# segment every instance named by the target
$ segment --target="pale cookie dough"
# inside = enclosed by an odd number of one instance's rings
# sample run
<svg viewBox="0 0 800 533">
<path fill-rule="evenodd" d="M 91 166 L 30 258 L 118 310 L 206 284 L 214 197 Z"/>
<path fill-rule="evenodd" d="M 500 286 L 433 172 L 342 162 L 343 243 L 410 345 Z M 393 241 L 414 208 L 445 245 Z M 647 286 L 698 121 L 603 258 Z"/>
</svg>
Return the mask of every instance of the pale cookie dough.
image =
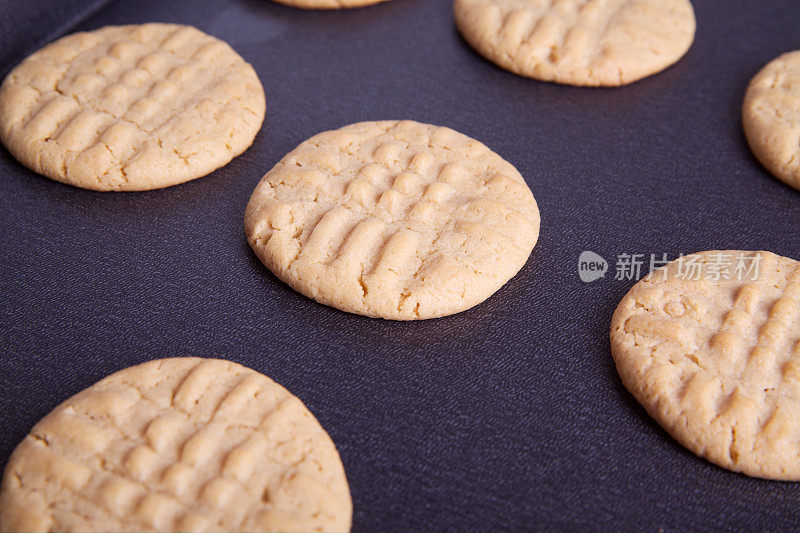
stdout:
<svg viewBox="0 0 800 533">
<path fill-rule="evenodd" d="M 88 189 L 125 191 L 154 189 L 181 183 L 210 173 L 243 152 L 251 144 L 265 117 L 265 94 L 255 71 L 227 44 L 190 26 L 153 23 L 140 25 L 114 26 L 68 35 L 34 53 L 9 73 L 0 87 L 0 140 L 22 164 L 52 179 Z"/>
<path fill-rule="evenodd" d="M 337 9 L 354 8 L 368 6 L 383 2 L 388 0 L 273 0 L 274 2 L 297 8 L 310 9 Z"/>
<path fill-rule="evenodd" d="M 333 442 L 301 401 L 267 377 L 238 364 L 217 359 L 177 358 L 156 360 L 121 370 L 67 400 L 35 425 L 30 434 L 18 445 L 7 464 L 0 491 L 0 531 L 348 531 L 351 523 L 352 505 L 344 470 Z"/>
<path fill-rule="evenodd" d="M 751 149 L 762 164 L 777 177 L 794 188 L 800 189 L 800 50 L 783 55 L 772 61 L 753 78 L 746 93 L 743 109 L 743 127 Z"/>
<path fill-rule="evenodd" d="M 724 468 L 762 478 L 800 481 L 800 327 L 800 262 L 767 252 L 711 251 L 689 255 L 654 272 L 635 285 L 616 308 L 611 325 L 611 349 L 622 382 L 656 421 L 689 450 Z"/>
<path fill-rule="evenodd" d="M 264 264 L 283 281 L 315 301 L 347 311 L 374 317 L 404 320 L 438 317 L 463 311 L 487 299 L 523 267 L 538 238 L 540 215 L 532 193 L 517 170 L 483 144 L 453 130 L 410 121 L 362 122 L 316 135 L 293 150 L 265 175 L 250 198 L 245 215 L 245 228 L 250 245 Z"/>
<path fill-rule="evenodd" d="M 503 68 L 520 75 L 540 80 L 580 86 L 617 86 L 627 84 L 661 71 L 675 63 L 687 52 L 693 42 L 696 25 L 693 8 L 689 0 L 455 0 L 454 11 L 457 26 L 468 43 L 483 56 Z"/>
</svg>

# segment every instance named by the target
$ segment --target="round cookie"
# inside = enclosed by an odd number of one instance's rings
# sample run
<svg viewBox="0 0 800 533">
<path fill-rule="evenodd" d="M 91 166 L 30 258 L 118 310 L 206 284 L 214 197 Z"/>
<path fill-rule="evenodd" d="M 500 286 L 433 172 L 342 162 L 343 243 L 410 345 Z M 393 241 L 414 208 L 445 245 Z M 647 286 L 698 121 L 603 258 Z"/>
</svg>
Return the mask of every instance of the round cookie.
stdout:
<svg viewBox="0 0 800 533">
<path fill-rule="evenodd" d="M 375 317 L 403 320 L 439 317 L 463 311 L 487 299 L 522 268 L 538 239 L 539 212 L 531 191 L 516 169 L 481 143 L 451 129 L 408 121 L 362 122 L 317 135 L 299 145 L 266 174 L 252 194 L 245 213 L 245 228 L 249 243 L 262 262 L 282 280 L 309 298 L 345 311 Z"/>
<path fill-rule="evenodd" d="M 267 377 L 238 364 L 218 359 L 175 358 L 156 360 L 121 370 L 68 399 L 34 426 L 29 435 L 16 447 L 7 464 L 0 491 L 0 531 L 349 531 L 352 506 L 344 470 L 333 443 L 301 401 Z"/>
<path fill-rule="evenodd" d="M 540 80 L 579 86 L 618 86 L 627 84 L 661 71 L 675 63 L 687 52 L 693 41 L 696 25 L 693 8 L 688 0 L 455 0 L 454 11 L 457 26 L 467 42 L 484 57 L 505 69 L 520 75 Z"/>
<path fill-rule="evenodd" d="M 341 9 L 363 7 L 372 5 L 383 2 L 388 0 L 272 0 L 278 3 L 292 7 L 307 9 Z"/>
<path fill-rule="evenodd" d="M 181 183 L 207 174 L 220 167 L 249 147 L 261 126 L 265 112 L 265 94 L 255 71 L 227 44 L 190 26 L 153 23 L 140 25 L 110 26 L 89 32 L 76 33 L 57 40 L 28 57 L 8 74 L 0 87 L 0 140 L 22 164 L 52 179 L 88 189 L 125 191 L 154 189 Z"/>
<path fill-rule="evenodd" d="M 800 189 L 800 50 L 783 55 L 772 61 L 753 78 L 747 90 L 743 107 L 743 125 L 747 140 L 754 154 L 769 171 L 792 187 Z"/>
<path fill-rule="evenodd" d="M 785 480 L 800 480 L 800 331 L 796 326 L 800 313 L 800 262 L 767 252 L 709 251 L 686 256 L 655 271 L 631 288 L 614 313 L 611 326 L 611 350 L 622 382 L 653 418 L 686 448 L 722 467 L 756 477 Z"/>
</svg>

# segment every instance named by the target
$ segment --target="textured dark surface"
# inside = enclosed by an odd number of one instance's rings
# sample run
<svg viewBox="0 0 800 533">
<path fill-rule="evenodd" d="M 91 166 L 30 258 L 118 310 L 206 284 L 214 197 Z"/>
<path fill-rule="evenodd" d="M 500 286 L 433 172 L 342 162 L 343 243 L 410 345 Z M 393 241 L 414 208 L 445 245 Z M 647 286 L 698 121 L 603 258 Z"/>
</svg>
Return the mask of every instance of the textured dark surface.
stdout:
<svg viewBox="0 0 800 533">
<path fill-rule="evenodd" d="M 75 24 L 94 10 L 105 4 L 106 0 L 24 0 L 0 0 L 0 64 L 4 69 L 12 65 L 18 57 L 31 47 L 37 48 L 46 43 L 47 35 L 59 35 L 68 31 Z"/>
<path fill-rule="evenodd" d="M 61 401 L 114 370 L 153 358 L 184 355 L 225 357 L 266 373 L 304 400 L 336 442 L 348 474 L 355 503 L 354 530 L 755 530 L 800 528 L 800 485 L 755 480 L 719 469 L 685 451 L 651 420 L 619 383 L 609 351 L 608 328 L 614 307 L 633 282 L 612 279 L 617 253 L 676 253 L 721 248 L 763 249 L 800 259 L 800 194 L 771 177 L 751 156 L 741 132 L 739 107 L 747 82 L 763 65 L 782 52 L 800 48 L 800 3 L 790 0 L 695 0 L 699 30 L 692 50 L 675 68 L 620 89 L 578 89 L 536 82 L 506 73 L 473 54 L 456 32 L 447 0 L 394 0 L 371 8 L 338 12 L 304 12 L 262 1 L 196 2 L 113 1 L 68 29 L 91 29 L 110 24 L 162 21 L 192 24 L 228 42 L 258 70 L 267 94 L 267 119 L 251 150 L 206 178 L 160 191 L 122 194 L 87 192 L 38 177 L 0 151 L 0 352 L 1 464 L 33 424 Z M 415 323 L 386 322 L 346 314 L 317 304 L 293 292 L 264 269 L 246 244 L 241 221 L 247 198 L 259 179 L 281 156 L 310 135 L 356 121 L 404 117 L 452 127 L 483 142 L 514 164 L 529 182 L 542 212 L 542 236 L 527 266 L 496 295 L 474 309 L 449 318 Z M 594 284 L 582 284 L 577 275 L 577 255 L 588 248 L 610 259 L 612 271 Z M 11 63 L 23 59 L 20 44 Z"/>
</svg>

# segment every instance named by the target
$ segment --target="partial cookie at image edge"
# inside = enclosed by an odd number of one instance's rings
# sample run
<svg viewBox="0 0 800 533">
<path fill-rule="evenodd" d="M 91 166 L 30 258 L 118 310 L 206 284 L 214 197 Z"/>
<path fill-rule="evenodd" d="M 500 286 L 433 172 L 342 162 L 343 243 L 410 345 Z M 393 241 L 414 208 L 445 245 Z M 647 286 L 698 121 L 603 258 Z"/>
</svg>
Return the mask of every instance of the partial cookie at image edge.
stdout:
<svg viewBox="0 0 800 533">
<path fill-rule="evenodd" d="M 745 96 L 742 108 L 743 129 L 749 145 L 754 155 L 765 168 L 776 177 L 793 188 L 800 189 L 800 50 L 786 53 L 769 62 L 749 83 Z"/>
<path fill-rule="evenodd" d="M 676 63 L 688 52 L 694 39 L 696 23 L 693 7 L 689 0 L 618 0 L 612 5 L 567 0 L 559 3 L 557 9 L 552 3 L 543 5 L 511 0 L 455 0 L 453 8 L 456 25 L 467 43 L 487 60 L 512 73 L 537 80 L 577 86 L 600 87 L 615 87 L 629 84 L 667 69 Z"/>
<path fill-rule="evenodd" d="M 800 262 L 770 253 L 733 250 L 709 251 L 684 256 L 654 271 L 633 286 L 615 309 L 610 328 L 611 352 L 622 383 L 654 420 L 689 451 L 723 468 L 759 478 L 800 481 L 800 333 L 789 325 L 800 313 Z M 720 264 L 727 266 L 729 274 L 720 278 Z"/>
<path fill-rule="evenodd" d="M 273 2 L 287 6 L 296 8 L 312 10 L 325 10 L 350 9 L 370 6 L 385 2 L 390 0 L 272 0 Z"/>
<path fill-rule="evenodd" d="M 11 454 L 0 485 L 0 531 L 217 531 L 349 531 L 352 517 L 352 501 L 340 456 L 325 430 L 298 398 L 268 377 L 229 360 L 181 357 L 155 360 L 122 369 L 69 398 L 40 420 Z"/>
</svg>

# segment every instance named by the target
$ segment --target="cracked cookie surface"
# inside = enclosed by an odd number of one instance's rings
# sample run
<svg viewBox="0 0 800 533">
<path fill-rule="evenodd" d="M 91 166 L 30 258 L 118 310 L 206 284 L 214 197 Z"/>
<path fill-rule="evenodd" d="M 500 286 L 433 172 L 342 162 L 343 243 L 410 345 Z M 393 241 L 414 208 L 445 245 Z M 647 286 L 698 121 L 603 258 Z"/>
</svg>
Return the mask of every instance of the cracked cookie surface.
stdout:
<svg viewBox="0 0 800 533">
<path fill-rule="evenodd" d="M 762 478 L 800 481 L 800 270 L 800 262 L 767 252 L 711 251 L 689 255 L 658 269 L 635 285 L 623 299 L 614 314 L 611 327 L 611 350 L 622 382 L 649 414 L 683 445 L 696 454 L 724 468 Z"/>
<path fill-rule="evenodd" d="M 177 358 L 156 360 L 121 370 L 68 399 L 36 425 L 9 458 L 0 491 L 0 531 L 347 531 L 350 526 L 352 506 L 344 470 L 333 442 L 301 401 L 267 377 L 241 365 L 217 359 Z"/>
<path fill-rule="evenodd" d="M 363 7 L 383 2 L 388 0 L 273 0 L 274 2 L 297 8 L 310 9 L 341 9 Z"/>
<path fill-rule="evenodd" d="M 455 0 L 454 11 L 457 26 L 467 42 L 483 56 L 503 68 L 520 75 L 540 80 L 580 86 L 617 86 L 627 84 L 664 70 L 679 60 L 688 50 L 693 42 L 696 24 L 692 4 L 687 0 Z"/>
<path fill-rule="evenodd" d="M 300 144 L 263 177 L 251 196 L 245 215 L 245 228 L 250 245 L 264 264 L 278 277 L 299 292 L 319 302 L 349 312 L 382 318 L 405 320 L 439 317 L 463 311 L 487 299 L 522 268 L 536 243 L 539 231 L 539 212 L 533 194 L 517 170 L 483 144 L 453 130 L 411 121 L 362 122 L 319 134 Z"/>
<path fill-rule="evenodd" d="M 745 133 L 752 151 L 762 164 L 774 175 L 792 187 L 800 190 L 800 50 L 781 55 L 763 68 L 752 80 L 746 93 L 743 108 L 743 124 Z"/>
<path fill-rule="evenodd" d="M 114 26 L 68 35 L 35 52 L 9 73 L 0 87 L 0 140 L 22 164 L 41 174 L 64 183 L 95 190 L 150 190 L 180 183 L 209 174 L 249 148 L 265 116 L 265 94 L 255 71 L 227 44 L 190 26 L 153 23 L 140 25 Z"/>
</svg>

